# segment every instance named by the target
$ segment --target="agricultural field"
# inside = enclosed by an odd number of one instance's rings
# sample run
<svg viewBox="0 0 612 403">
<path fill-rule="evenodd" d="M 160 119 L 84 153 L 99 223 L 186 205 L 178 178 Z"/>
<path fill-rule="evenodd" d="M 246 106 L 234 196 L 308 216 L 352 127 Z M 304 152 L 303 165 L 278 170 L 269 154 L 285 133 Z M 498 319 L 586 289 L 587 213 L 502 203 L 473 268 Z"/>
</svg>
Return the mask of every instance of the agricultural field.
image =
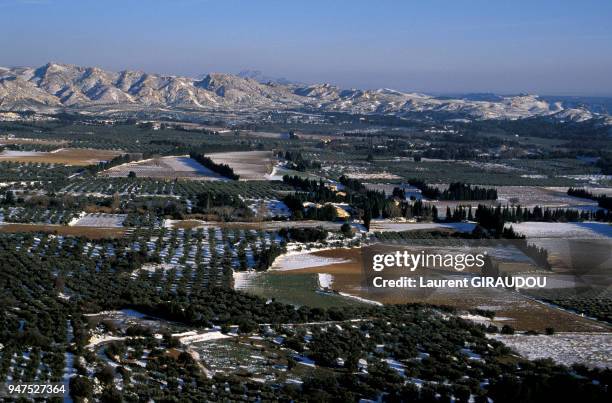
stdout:
<svg viewBox="0 0 612 403">
<path fill-rule="evenodd" d="M 9 145 L 22 145 L 45 146 L 53 146 L 57 147 L 59 146 L 66 145 L 68 142 L 64 140 L 52 140 L 32 138 L 6 137 L 0 137 L 0 146 Z"/>
<path fill-rule="evenodd" d="M 139 178 L 134 179 L 128 178 L 97 178 L 92 180 L 76 180 L 72 181 L 62 188 L 61 192 L 76 195 L 88 194 L 112 196 L 115 192 L 124 195 L 147 195 L 195 198 L 199 194 L 208 192 L 217 194 L 221 193 L 252 198 L 272 198 L 292 189 L 280 183 L 265 181 L 251 181 L 247 184 L 240 181 L 233 181 L 229 182 L 219 181 L 167 180 Z"/>
<path fill-rule="evenodd" d="M 520 334 L 510 335 L 494 335 L 494 339 L 502 342 L 522 355 L 532 360 L 548 358 L 568 366 L 580 363 L 591 366 L 604 368 L 612 366 L 612 350 L 610 346 L 612 342 L 612 334 L 559 333 L 554 335 L 537 335 L 533 336 Z"/>
<path fill-rule="evenodd" d="M 112 228 L 121 228 L 126 218 L 126 214 L 114 214 L 97 213 L 93 214 L 81 214 L 77 217 L 69 222 L 68 225 L 78 227 L 89 227 Z"/>
<path fill-rule="evenodd" d="M 203 166 L 196 161 L 186 156 L 168 156 L 127 163 L 113 167 L 101 173 L 100 175 L 112 178 L 128 177 L 131 171 L 139 178 L 187 179 L 200 180 L 227 180 L 220 175 Z"/>
<path fill-rule="evenodd" d="M 498 192 L 498 202 L 505 204 L 519 204 L 525 207 L 532 207 L 537 205 L 543 207 L 549 207 L 554 208 L 561 207 L 565 208 L 569 207 L 578 208 L 593 208 L 597 206 L 597 203 L 591 200 L 574 197 L 567 195 L 567 188 L 563 187 L 513 186 L 502 186 L 496 188 Z"/>
<path fill-rule="evenodd" d="M 10 207 L 4 208 L 0 207 L 0 223 L 10 222 L 11 223 L 28 223 L 51 224 L 67 224 L 77 215 L 76 211 L 64 210 L 57 209 L 57 210 L 27 208 L 19 207 Z"/>
<path fill-rule="evenodd" d="M 351 298 L 357 303 L 393 303 L 422 302 L 449 305 L 462 309 L 477 308 L 496 311 L 497 320 L 492 321 L 500 327 L 507 323 L 520 330 L 536 330 L 541 331 L 550 326 L 567 331 L 588 331 L 602 332 L 609 331 L 608 327 L 537 302 L 519 293 L 502 289 L 466 289 L 458 290 L 441 288 L 434 290 L 417 289 L 413 290 L 376 290 L 364 287 L 364 264 L 362 260 L 365 252 L 360 249 L 332 249 L 327 250 L 294 252 L 276 260 L 267 274 L 248 277 L 240 277 L 240 288 L 244 290 L 268 297 L 276 297 L 290 300 L 294 296 L 293 303 L 304 300 L 308 296 L 297 294 L 293 289 L 295 283 L 299 281 L 306 285 L 313 276 L 324 276 L 323 287 L 320 281 L 318 287 L 310 295 L 309 305 L 322 298 L 318 294 L 326 288 L 334 292 L 330 294 L 323 294 L 329 298 Z M 499 257 L 502 270 L 516 274 L 531 272 L 537 270 L 529 258 L 516 249 L 506 251 L 495 248 L 488 252 Z M 427 277 L 452 279 L 458 277 L 458 274 L 435 270 L 427 273 Z M 539 275 L 548 275 L 550 284 L 555 284 L 555 276 L 541 270 Z M 413 246 L 413 250 L 425 250 L 426 246 Z M 282 279 L 274 278 L 288 276 L 286 288 Z M 314 288 L 305 286 L 305 290 Z"/>
<path fill-rule="evenodd" d="M 0 276 L 5 282 L 0 325 L 0 383 L 54 381 L 68 385 L 75 401 L 82 401 L 79 390 L 91 390 L 92 401 L 140 400 L 165 401 L 181 396 L 194 400 L 299 401 L 309 393 L 324 400 L 382 400 L 381 388 L 398 396 L 439 396 L 450 401 L 503 401 L 506 391 L 502 378 L 491 377 L 501 367 L 517 382 L 553 373 L 592 386 L 606 383 L 599 369 L 609 366 L 609 320 L 610 218 L 599 195 L 612 194 L 603 170 L 591 160 L 570 156 L 571 143 L 556 139 L 521 136 L 497 128 L 471 132 L 459 125 L 451 128 L 382 120 L 367 122 L 336 112 L 301 123 L 301 114 L 273 114 L 265 118 L 216 114 L 209 122 L 141 121 L 52 121 L 27 124 L 0 122 L 0 134 L 8 134 L 0 158 Z M 440 266 L 426 267 L 427 275 L 436 280 L 529 275 L 548 278 L 547 290 L 496 288 L 372 289 L 368 284 L 369 257 L 376 249 L 465 254 L 468 241 L 480 242 L 496 272 L 472 268 L 459 272 Z M 494 210 L 497 205 L 552 208 L 557 214 L 521 216 Z M 567 196 L 569 186 L 589 185 L 594 200 Z M 456 213 L 463 206 L 473 206 L 472 215 Z M 583 364 L 589 368 L 565 368 L 557 365 Z M 347 213 L 339 217 L 333 206 L 342 206 Z M 456 181 L 462 182 L 454 194 L 449 187 Z"/>
<path fill-rule="evenodd" d="M 69 148 L 61 148 L 49 152 L 29 151 L 20 151 L 4 150 L 0 155 L 0 161 L 5 161 L 25 163 L 34 163 L 59 164 L 77 166 L 84 166 L 96 164 L 103 161 L 108 161 L 122 153 L 117 150 L 93 149 Z"/>
<path fill-rule="evenodd" d="M 608 323 L 612 323 L 612 315 L 611 292 L 608 284 L 596 284 L 592 282 L 589 284 L 585 284 L 585 288 L 577 287 L 570 287 L 540 290 L 528 294 L 553 305 Z"/>
<path fill-rule="evenodd" d="M 263 221 L 245 222 L 241 221 L 219 222 L 215 222 L 191 219 L 192 220 L 166 220 L 165 223 L 169 228 L 206 228 L 219 226 L 223 228 L 234 229 L 265 230 L 263 231 L 278 231 L 282 229 L 295 228 L 322 228 L 331 231 L 339 231 L 342 223 L 334 222 L 324 222 L 311 220 L 297 221 Z"/>
<path fill-rule="evenodd" d="M 6 223 L 0 226 L 0 233 L 11 234 L 23 234 L 27 233 L 34 234 L 50 234 L 54 236 L 60 236 L 83 237 L 94 240 L 112 238 L 122 238 L 126 233 L 126 229 L 120 228 L 76 227 L 72 226 L 44 224 L 20 224 Z"/>
<path fill-rule="evenodd" d="M 608 239 L 612 238 L 612 225 L 607 223 L 595 222 L 567 223 L 552 223 L 530 222 L 523 222 L 521 223 L 511 223 L 512 227 L 518 232 L 530 238 L 552 238 L 575 239 Z"/>
<path fill-rule="evenodd" d="M 207 154 L 215 163 L 229 165 L 240 178 L 242 180 L 266 180 L 272 172 L 275 161 L 271 152 L 267 151 L 248 151 L 244 152 L 230 152 Z"/>
<path fill-rule="evenodd" d="M 405 222 L 401 222 L 385 220 L 373 220 L 371 224 L 370 230 L 374 232 L 400 232 L 407 231 L 440 230 L 453 230 L 461 232 L 469 232 L 473 231 L 475 227 L 475 223 L 427 223 Z"/>
<path fill-rule="evenodd" d="M 44 188 L 56 189 L 66 183 L 68 178 L 75 174 L 79 168 L 77 167 L 56 164 L 12 162 L 2 161 L 0 164 L 0 176 L 1 184 L 5 186 L 9 185 L 19 190 L 46 189 Z"/>
<path fill-rule="evenodd" d="M 423 160 L 417 163 L 408 158 L 398 158 L 390 160 L 376 160 L 374 166 L 366 166 L 362 169 L 366 172 L 375 170 L 375 179 L 385 180 L 403 178 L 416 178 L 435 183 L 446 183 L 458 181 L 483 185 L 506 186 L 570 186 L 591 185 L 601 183 L 607 183 L 608 178 L 589 175 L 581 175 L 575 174 L 586 170 L 590 172 L 597 172 L 591 167 L 572 160 L 564 160 L 550 166 L 547 161 L 539 161 L 524 163 L 525 160 L 512 160 L 494 164 L 483 162 L 436 160 Z M 351 166 L 336 164 L 334 171 L 341 172 L 351 175 Z M 357 174 L 362 177 L 368 173 Z"/>
</svg>

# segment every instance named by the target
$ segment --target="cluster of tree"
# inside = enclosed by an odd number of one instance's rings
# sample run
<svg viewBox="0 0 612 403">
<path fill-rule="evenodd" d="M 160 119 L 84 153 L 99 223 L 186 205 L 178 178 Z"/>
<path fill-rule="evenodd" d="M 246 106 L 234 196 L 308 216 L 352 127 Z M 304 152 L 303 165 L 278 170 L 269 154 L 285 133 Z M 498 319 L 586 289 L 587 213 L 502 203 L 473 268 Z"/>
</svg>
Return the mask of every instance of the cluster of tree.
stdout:
<svg viewBox="0 0 612 403">
<path fill-rule="evenodd" d="M 320 162 L 312 160 L 305 159 L 300 151 L 294 151 L 288 150 L 281 156 L 288 161 L 289 161 L 288 168 L 302 172 L 303 172 L 309 169 L 320 169 L 321 167 Z"/>
<path fill-rule="evenodd" d="M 317 181 L 297 176 L 291 176 L 285 175 L 283 178 L 283 182 L 305 193 L 300 195 L 299 193 L 296 195 L 304 201 L 320 202 L 341 202 L 346 200 L 346 197 L 339 195 L 321 180 Z"/>
<path fill-rule="evenodd" d="M 473 221 L 474 219 L 471 206 L 466 206 L 458 205 L 452 209 L 448 205 L 446 211 L 446 215 L 444 221 L 449 222 L 461 222 L 466 220 Z"/>
<path fill-rule="evenodd" d="M 496 188 L 487 188 L 469 185 L 460 182 L 450 183 L 448 188 L 441 193 L 440 198 L 442 200 L 496 200 L 498 195 Z"/>
<path fill-rule="evenodd" d="M 346 189 L 351 190 L 357 192 L 362 192 L 366 190 L 365 186 L 357 179 L 350 178 L 344 175 L 343 175 L 339 178 L 339 182 L 343 185 L 344 185 Z"/>
<path fill-rule="evenodd" d="M 298 213 L 294 215 L 294 218 L 299 219 L 302 217 L 308 220 L 332 221 L 336 221 L 338 219 L 338 215 L 336 207 L 330 203 L 325 203 L 327 204 L 313 206 L 304 209 L 303 214 Z"/>
<path fill-rule="evenodd" d="M 531 209 L 525 208 L 518 206 L 513 207 L 509 206 L 493 206 L 479 205 L 474 215 L 474 219 L 485 228 L 501 228 L 504 222 L 522 222 L 527 221 L 560 222 L 574 222 L 591 220 L 612 222 L 612 214 L 601 209 L 594 212 L 587 210 L 581 210 L 557 208 L 553 209 L 536 206 Z M 458 206 L 452 211 L 447 208 L 447 216 L 452 221 L 460 221 L 465 219 L 472 220 L 472 207 Z"/>
<path fill-rule="evenodd" d="M 425 205 L 422 201 L 418 200 L 413 202 L 399 201 L 393 199 L 388 199 L 384 197 L 384 193 L 372 191 L 366 191 L 366 197 L 362 199 L 363 203 L 359 206 L 363 211 L 363 217 L 364 226 L 369 230 L 372 218 L 393 218 L 402 217 L 408 219 L 416 219 L 420 221 L 438 221 L 438 211 L 436 206 L 432 205 Z"/>
<path fill-rule="evenodd" d="M 322 205 L 312 205 L 308 207 L 304 207 L 304 202 L 308 201 L 310 195 L 303 193 L 298 193 L 294 194 L 290 194 L 284 197 L 283 200 L 292 213 L 292 218 L 295 220 L 300 220 L 304 219 L 326 221 L 334 221 L 338 219 L 337 211 L 334 205 L 330 203 L 326 203 Z"/>
<path fill-rule="evenodd" d="M 474 159 L 478 156 L 478 152 L 474 150 L 474 146 L 461 146 L 459 147 L 452 147 L 428 148 L 422 152 L 421 156 L 427 158 L 449 160 L 469 160 Z"/>
<path fill-rule="evenodd" d="M 534 244 L 529 244 L 525 239 L 521 239 L 515 244 L 524 254 L 532 259 L 537 266 L 547 270 L 551 270 L 552 266 L 548 260 L 549 255 L 547 250 Z"/>
<path fill-rule="evenodd" d="M 218 192 L 209 192 L 198 193 L 193 212 L 206 212 L 216 207 L 233 207 L 235 208 L 246 207 L 242 199 L 236 195 L 228 193 Z"/>
<path fill-rule="evenodd" d="M 440 191 L 437 187 L 431 186 L 419 179 L 410 179 L 407 183 L 421 190 L 423 196 L 428 199 L 447 200 L 455 200 L 459 201 L 472 200 L 496 200 L 498 195 L 497 194 L 497 189 L 480 187 L 458 182 L 451 183 L 447 189 Z"/>
<path fill-rule="evenodd" d="M 549 119 L 545 117 L 533 117 L 533 118 L 510 120 L 486 120 L 474 121 L 467 123 L 456 122 L 455 126 L 459 128 L 464 134 L 491 133 L 498 131 L 502 131 L 511 134 L 519 135 L 521 137 L 532 137 L 575 140 L 581 141 L 583 144 L 585 138 L 594 139 L 604 139 L 609 138 L 608 128 L 596 121 L 572 122 L 562 122 Z M 464 135 L 463 137 L 472 137 Z"/>
<path fill-rule="evenodd" d="M 495 207 L 495 208 L 483 205 L 478 205 L 477 209 L 474 216 L 479 225 L 488 230 L 494 232 L 498 236 L 500 236 L 504 230 L 505 218 L 503 215 L 502 210 L 500 206 Z M 471 207 L 470 210 L 471 213 Z"/>
<path fill-rule="evenodd" d="M 543 289 L 530 292 L 532 296 L 550 303 L 597 319 L 612 324 L 612 293 L 608 290 L 597 287 L 590 288 L 586 287 L 581 288 L 561 289 Z"/>
<path fill-rule="evenodd" d="M 317 242 L 322 242 L 327 239 L 328 233 L 324 228 L 320 227 L 311 228 L 307 227 L 301 228 L 293 227 L 288 229 L 283 227 L 279 232 L 279 236 L 298 242 L 304 243 Z"/>
<path fill-rule="evenodd" d="M 372 218 L 385 217 L 398 217 L 406 213 L 406 207 L 400 209 L 395 201 L 388 199 L 384 192 L 369 190 L 357 180 L 342 176 L 339 182 L 345 186 L 343 195 L 330 189 L 323 181 L 318 181 L 297 177 L 283 176 L 283 182 L 304 191 L 286 196 L 283 200 L 288 207 L 293 211 L 295 217 L 300 218 L 335 220 L 337 216 L 334 206 L 326 205 L 319 208 L 312 208 L 305 210 L 302 204 L 307 201 L 317 203 L 344 202 L 350 204 L 358 211 L 362 211 L 362 218 L 367 221 L 367 226 Z"/>
<path fill-rule="evenodd" d="M 260 271 L 264 271 L 270 268 L 276 258 L 287 251 L 284 245 L 279 245 L 273 244 L 269 247 L 264 249 L 257 255 L 257 259 L 255 267 L 255 270 Z"/>
<path fill-rule="evenodd" d="M 509 401 L 507 396 L 524 401 L 542 401 L 547 397 L 580 393 L 593 401 L 607 401 L 606 391 L 610 381 L 610 371 L 577 369 L 578 377 L 569 369 L 551 364 L 542 365 L 511 356 L 511 352 L 500 343 L 486 337 L 484 328 L 448 314 L 453 309 L 416 304 L 330 308 L 297 307 L 237 292 L 228 287 L 200 287 L 196 280 L 189 293 L 180 292 L 164 284 L 158 275 L 133 277 L 135 256 L 120 257 L 112 263 L 108 258 L 98 263 L 82 253 L 82 247 L 88 240 L 77 238 L 77 245 L 50 249 L 44 257 L 16 248 L 15 237 L 0 237 L 0 281 L 4 291 L 0 312 L 0 341 L 3 345 L 2 365 L 10 366 L 13 353 L 22 348 L 38 347 L 47 352 L 57 351 L 51 379 L 61 379 L 64 365 L 64 354 L 67 348 L 94 363 L 96 356 L 84 348 L 88 341 L 89 330 L 82 314 L 117 309 L 132 308 L 144 313 L 192 326 L 202 326 L 238 324 L 242 333 L 258 330 L 259 323 L 277 324 L 351 320 L 348 325 L 323 324 L 321 328 L 313 328 L 309 343 L 292 325 L 291 345 L 317 361 L 317 367 L 303 378 L 305 382 L 299 387 L 285 385 L 276 388 L 238 377 L 215 377 L 207 379 L 196 362 L 186 353 L 175 357 L 165 353 L 173 341 L 169 338 L 156 342 L 145 329 L 125 329 L 126 343 L 147 343 L 146 348 L 151 351 L 146 370 L 138 373 L 139 382 L 130 382 L 130 371 L 100 366 L 93 372 L 101 387 L 95 388 L 87 370 L 75 359 L 77 375 L 70 383 L 72 397 L 108 400 L 136 397 L 161 401 L 172 400 L 179 392 L 183 398 L 201 401 L 214 400 L 240 400 L 246 395 L 253 400 L 301 400 L 318 401 L 372 399 L 380 398 L 384 401 L 431 401 L 435 398 L 484 401 L 489 397 L 499 401 Z M 387 357 L 411 363 L 404 368 L 404 376 L 423 380 L 423 387 L 417 388 L 383 361 Z M 108 354 L 113 356 L 127 354 L 127 345 L 108 346 Z M 69 347 L 66 323 L 71 323 L 74 330 L 74 347 Z M 113 385 L 116 374 L 124 377 L 124 388 L 119 392 Z M 483 358 L 477 363 L 462 352 L 466 347 Z M 116 240 L 115 250 L 124 250 L 133 240 Z M 60 289 L 70 293 L 70 302 L 57 297 Z M 367 371 L 356 372 L 363 366 L 361 359 L 367 359 Z M 420 351 L 428 354 L 420 360 L 413 360 Z M 143 345 L 129 344 L 132 350 L 143 349 Z M 265 260 L 270 261 L 277 252 L 271 251 Z M 482 379 L 490 379 L 489 387 L 483 386 Z M 212 268 L 220 268 L 218 261 Z M 57 281 L 59 275 L 64 285 Z"/>
<path fill-rule="evenodd" d="M 226 164 L 221 164 L 215 163 L 212 159 L 201 153 L 195 152 L 191 152 L 190 157 L 212 171 L 232 180 L 239 180 L 239 175 L 235 174 L 234 170 L 230 166 Z"/>
<path fill-rule="evenodd" d="M 123 154 L 113 158 L 109 161 L 104 161 L 97 164 L 86 167 L 86 171 L 93 175 L 97 173 L 108 169 L 112 167 L 139 160 L 139 159 L 143 158 L 143 154 Z"/>
<path fill-rule="evenodd" d="M 160 145 L 171 146 L 177 148 L 184 148 L 188 147 L 188 145 L 182 141 L 166 139 L 155 139 L 149 141 L 149 144 L 156 145 Z"/>
<path fill-rule="evenodd" d="M 123 226 L 128 227 L 147 227 L 152 228 L 160 224 L 160 220 L 158 214 L 151 211 L 137 212 L 132 211 L 127 214 L 126 218 L 123 223 Z M 181 215 L 173 214 L 174 217 L 181 217 Z"/>
<path fill-rule="evenodd" d="M 571 196 L 593 200 L 598 202 L 598 206 L 604 209 L 612 210 L 612 197 L 608 197 L 607 195 L 595 195 L 587 190 L 583 188 L 572 188 L 570 187 L 567 192 L 568 195 Z"/>
<path fill-rule="evenodd" d="M 372 218 L 393 218 L 398 217 L 428 219 L 437 219 L 437 210 L 435 206 L 427 206 L 419 201 L 411 203 L 389 199 L 384 192 L 369 190 L 359 181 L 345 176 L 340 177 L 340 182 L 344 187 L 344 195 L 340 195 L 336 192 L 329 189 L 324 182 L 301 178 L 297 176 L 292 177 L 286 176 L 282 179 L 286 183 L 306 192 L 289 195 L 282 200 L 294 213 L 294 217 L 302 218 L 332 220 L 336 219 L 336 213 L 333 206 L 325 205 L 320 208 L 312 208 L 305 210 L 302 203 L 309 201 L 320 203 L 333 202 L 345 202 L 354 207 L 356 211 L 361 212 L 360 216 L 364 221 L 364 225 L 368 228 Z"/>
<path fill-rule="evenodd" d="M 440 192 L 437 187 L 431 186 L 426 183 L 422 180 L 418 179 L 409 179 L 408 181 L 409 185 L 413 186 L 420 190 L 423 196 L 428 199 L 436 199 L 440 196 Z"/>
</svg>

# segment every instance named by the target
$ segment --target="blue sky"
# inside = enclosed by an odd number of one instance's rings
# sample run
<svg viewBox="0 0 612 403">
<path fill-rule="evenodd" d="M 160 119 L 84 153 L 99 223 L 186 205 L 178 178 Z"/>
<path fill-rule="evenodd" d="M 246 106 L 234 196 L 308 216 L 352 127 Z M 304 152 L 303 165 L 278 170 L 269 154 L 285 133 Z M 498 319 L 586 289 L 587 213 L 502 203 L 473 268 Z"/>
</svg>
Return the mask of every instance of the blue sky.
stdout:
<svg viewBox="0 0 612 403">
<path fill-rule="evenodd" d="M 194 76 L 213 71 L 236 73 L 244 68 L 262 70 L 266 75 L 284 77 L 305 82 L 330 82 L 345 87 L 383 87 L 438 93 L 477 92 L 561 94 L 574 95 L 612 95 L 612 0 L 511 0 L 370 0 L 307 0 L 122 0 L 0 0 L 0 66 L 39 65 L 51 61 L 97 66 L 114 70 L 131 69 Z"/>
</svg>

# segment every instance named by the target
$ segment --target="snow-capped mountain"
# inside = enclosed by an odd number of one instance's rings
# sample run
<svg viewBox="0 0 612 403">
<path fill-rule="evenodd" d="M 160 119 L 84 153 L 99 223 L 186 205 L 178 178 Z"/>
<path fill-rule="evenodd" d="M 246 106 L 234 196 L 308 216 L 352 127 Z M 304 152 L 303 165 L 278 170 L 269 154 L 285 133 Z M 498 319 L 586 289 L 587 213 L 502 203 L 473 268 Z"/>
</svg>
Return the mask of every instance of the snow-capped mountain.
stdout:
<svg viewBox="0 0 612 403">
<path fill-rule="evenodd" d="M 54 63 L 50 63 L 37 68 L 0 68 L 0 110 L 9 111 L 33 110 L 43 112 L 56 112 L 68 110 L 86 110 L 100 112 L 138 112 L 155 110 L 200 112 L 215 111 L 297 110 L 339 112 L 366 114 L 390 114 L 400 116 L 421 112 L 438 112 L 457 117 L 477 119 L 517 119 L 538 116 L 548 116 L 562 120 L 582 121 L 601 116 L 585 108 L 565 109 L 560 102 L 548 102 L 534 95 L 486 97 L 482 99 L 459 98 L 455 99 L 443 98 L 417 93 L 409 93 L 388 89 L 368 90 L 344 89 L 328 84 L 303 85 L 271 81 L 261 82 L 259 73 L 243 73 L 242 76 L 212 72 L 199 78 L 193 78 L 146 73 L 138 71 L 109 72 L 98 68 Z"/>
</svg>

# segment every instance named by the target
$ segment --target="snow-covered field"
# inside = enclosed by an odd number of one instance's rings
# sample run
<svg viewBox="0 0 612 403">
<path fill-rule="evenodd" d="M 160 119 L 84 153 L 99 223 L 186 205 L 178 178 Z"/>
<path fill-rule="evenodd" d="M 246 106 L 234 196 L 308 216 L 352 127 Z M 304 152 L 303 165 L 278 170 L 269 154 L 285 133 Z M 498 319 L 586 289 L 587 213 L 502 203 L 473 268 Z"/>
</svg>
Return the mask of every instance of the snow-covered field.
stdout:
<svg viewBox="0 0 612 403">
<path fill-rule="evenodd" d="M 350 172 L 346 174 L 349 178 L 353 179 L 366 180 L 380 180 L 397 179 L 401 179 L 398 175 L 384 171 L 385 172 L 372 173 Z"/>
<path fill-rule="evenodd" d="M 112 228 L 121 228 L 127 216 L 126 214 L 115 214 L 95 213 L 93 214 L 82 214 L 77 218 L 73 219 L 69 224 L 71 226 L 85 226 L 89 227 Z"/>
<path fill-rule="evenodd" d="M 102 175 L 110 177 L 127 177 L 129 173 L 133 171 L 137 177 L 158 178 L 188 178 L 204 180 L 225 180 L 222 176 L 214 172 L 187 156 L 167 156 L 165 157 L 155 158 L 127 163 L 113 167 L 103 172 Z"/>
<path fill-rule="evenodd" d="M 591 200 L 566 195 L 568 187 L 551 187 L 529 186 L 497 186 L 498 198 L 497 202 L 503 205 L 514 203 L 519 204 L 524 207 L 533 207 L 537 205 L 543 207 L 562 207 L 587 206 L 597 206 L 596 202 Z"/>
<path fill-rule="evenodd" d="M 179 342 L 183 345 L 188 345 L 193 343 L 197 343 L 207 341 L 224 339 L 232 337 L 231 335 L 224 334 L 217 330 L 212 331 L 204 332 L 203 333 L 191 332 L 185 334 L 181 337 L 179 337 Z"/>
<path fill-rule="evenodd" d="M 612 175 L 592 174 L 588 175 L 562 175 L 561 177 L 578 180 L 585 181 L 587 181 L 593 184 L 597 184 L 602 181 L 608 181 L 612 180 Z"/>
<path fill-rule="evenodd" d="M 277 270 L 281 271 L 302 269 L 314 267 L 329 266 L 329 265 L 347 263 L 351 261 L 347 259 L 334 258 L 318 256 L 311 253 L 290 253 L 278 257 L 274 262 L 271 268 L 273 270 Z"/>
<path fill-rule="evenodd" d="M 370 226 L 370 232 L 405 231 L 420 230 L 443 229 L 453 229 L 462 232 L 471 232 L 475 227 L 475 223 L 411 223 L 395 222 L 387 220 L 372 220 Z"/>
<path fill-rule="evenodd" d="M 45 152 L 29 151 L 9 150 L 5 150 L 0 153 L 0 157 L 24 157 L 37 156 L 46 154 Z"/>
<path fill-rule="evenodd" d="M 512 226 L 515 231 L 526 236 L 528 238 L 554 238 L 573 239 L 612 238 L 612 225 L 600 222 L 553 223 L 549 222 L 523 222 L 519 223 L 506 224 L 506 226 Z"/>
<path fill-rule="evenodd" d="M 246 151 L 242 152 L 229 152 L 206 154 L 210 158 L 216 163 L 229 165 L 240 178 L 240 180 L 266 180 L 272 171 L 275 162 L 271 151 Z"/>
<path fill-rule="evenodd" d="M 248 289 L 253 280 L 260 274 L 259 272 L 252 270 L 254 271 L 244 271 L 240 272 L 234 271 L 233 274 L 234 285 L 234 289 L 241 290 Z"/>
<path fill-rule="evenodd" d="M 550 358 L 561 364 L 568 365 L 575 363 L 581 363 L 593 367 L 612 367 L 612 333 L 559 333 L 551 336 L 545 335 L 529 336 L 521 334 L 507 335 L 498 334 L 489 336 L 502 342 L 520 354 L 529 359 Z"/>
<path fill-rule="evenodd" d="M 82 166 L 87 165 L 96 164 L 102 161 L 108 161 L 121 154 L 121 151 L 115 150 L 89 149 L 81 148 L 59 148 L 52 151 L 30 151 L 6 150 L 0 154 L 0 161 L 10 161 L 26 163 L 42 163 L 55 164 L 78 165 Z"/>
<path fill-rule="evenodd" d="M 256 215 L 263 215 L 266 217 L 277 217 L 275 216 L 289 217 L 291 216 L 291 212 L 284 202 L 274 199 L 247 199 L 246 202 L 249 208 Z"/>
</svg>

